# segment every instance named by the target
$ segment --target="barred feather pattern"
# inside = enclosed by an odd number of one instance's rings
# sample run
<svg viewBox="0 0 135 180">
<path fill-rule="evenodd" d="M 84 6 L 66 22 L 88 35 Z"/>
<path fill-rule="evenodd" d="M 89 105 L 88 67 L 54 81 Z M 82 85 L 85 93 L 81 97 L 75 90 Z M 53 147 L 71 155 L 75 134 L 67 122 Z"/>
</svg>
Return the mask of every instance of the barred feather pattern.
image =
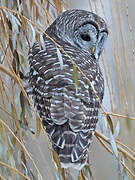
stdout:
<svg viewBox="0 0 135 180">
<path fill-rule="evenodd" d="M 58 57 L 56 45 L 46 36 L 44 35 L 45 50 L 41 48 L 38 43 L 34 44 L 29 53 L 29 59 L 30 69 L 28 81 L 29 87 L 27 90 L 28 95 L 31 95 L 34 102 L 34 105 L 37 110 L 49 136 L 51 140 L 53 149 L 58 153 L 61 163 L 62 167 L 66 168 L 71 167 L 75 168 L 80 169 L 87 163 L 88 154 L 88 150 L 91 143 L 93 134 L 95 130 L 98 118 L 99 103 L 93 91 L 86 80 L 79 71 L 77 71 L 78 77 L 78 87 L 76 90 L 75 84 L 75 80 L 73 74 L 73 65 L 70 59 L 59 49 L 62 56 L 63 66 L 62 68 Z M 66 42 L 59 38 L 50 30 L 46 31 L 58 44 L 62 46 L 67 53 L 72 59 L 81 69 L 86 75 L 94 88 L 96 93 L 100 99 L 100 102 L 102 102 L 104 91 L 104 82 L 102 74 L 100 70 L 98 62 L 94 60 L 91 54 L 76 47 L 71 46 L 68 42 Z"/>
</svg>

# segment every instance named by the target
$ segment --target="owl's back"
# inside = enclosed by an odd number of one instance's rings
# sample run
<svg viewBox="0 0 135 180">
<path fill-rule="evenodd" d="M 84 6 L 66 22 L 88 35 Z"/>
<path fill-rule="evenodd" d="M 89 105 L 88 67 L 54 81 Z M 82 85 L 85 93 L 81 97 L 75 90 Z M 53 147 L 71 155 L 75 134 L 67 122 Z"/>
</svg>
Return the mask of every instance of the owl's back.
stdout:
<svg viewBox="0 0 135 180">
<path fill-rule="evenodd" d="M 57 48 L 54 44 L 48 37 L 44 36 L 45 50 L 41 49 L 36 42 L 30 50 L 29 57 L 30 68 L 29 79 L 29 83 L 30 91 L 27 93 L 31 95 L 35 106 L 45 127 L 48 134 L 51 139 L 54 150 L 58 153 L 62 166 L 66 168 L 73 165 L 73 167 L 80 169 L 86 164 L 87 158 L 87 152 L 91 142 L 92 135 L 95 130 L 98 119 L 98 115 L 99 103 L 93 91 L 89 86 L 87 81 L 78 70 L 76 74 L 78 79 L 78 88 L 75 84 L 74 70 L 73 65 L 69 58 L 59 49 L 62 56 L 62 62 L 59 57 Z M 99 67 L 98 63 L 94 61 L 90 54 L 85 51 L 81 51 L 75 47 L 72 46 L 68 43 L 64 43 L 63 48 L 73 60 L 81 69 L 89 79 L 96 91 L 98 96 L 100 97 L 100 101 L 102 102 L 104 87 L 102 74 Z M 57 39 L 57 43 L 60 45 L 63 44 L 62 40 Z"/>
</svg>

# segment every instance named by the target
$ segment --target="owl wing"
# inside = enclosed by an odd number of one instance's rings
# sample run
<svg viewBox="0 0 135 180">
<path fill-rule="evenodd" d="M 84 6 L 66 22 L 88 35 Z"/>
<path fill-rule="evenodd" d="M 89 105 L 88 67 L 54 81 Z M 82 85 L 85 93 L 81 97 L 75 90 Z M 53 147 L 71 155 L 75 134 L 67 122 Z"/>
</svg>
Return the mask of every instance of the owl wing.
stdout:
<svg viewBox="0 0 135 180">
<path fill-rule="evenodd" d="M 73 162 L 77 161 L 82 155 L 84 156 L 83 160 L 86 160 L 87 150 L 89 147 L 91 140 L 92 134 L 95 129 L 98 118 L 98 112 L 99 104 L 95 96 L 90 88 L 87 84 L 86 79 L 81 76 L 78 71 L 79 83 L 77 93 L 76 91 L 73 74 L 73 66 L 69 59 L 63 54 L 63 67 L 61 68 L 56 51 L 56 47 L 53 46 L 50 41 L 46 41 L 46 50 L 41 50 L 37 42 L 36 42 L 30 51 L 29 56 L 30 69 L 29 78 L 30 90 L 27 94 L 31 94 L 34 101 L 34 104 L 37 109 L 45 127 L 47 132 L 51 138 L 55 149 L 59 155 L 62 162 L 64 163 L 69 162 Z"/>
</svg>

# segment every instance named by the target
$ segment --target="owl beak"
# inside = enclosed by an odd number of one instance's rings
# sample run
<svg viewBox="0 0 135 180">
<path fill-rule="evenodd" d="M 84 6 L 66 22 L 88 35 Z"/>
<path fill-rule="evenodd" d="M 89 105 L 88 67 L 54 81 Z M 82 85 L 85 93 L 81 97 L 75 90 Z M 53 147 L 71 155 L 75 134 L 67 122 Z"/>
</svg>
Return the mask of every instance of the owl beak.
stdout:
<svg viewBox="0 0 135 180">
<path fill-rule="evenodd" d="M 98 53 L 96 45 L 93 47 L 92 46 L 91 52 L 92 54 L 95 58 L 96 59 L 100 58 L 99 57 L 99 53 Z"/>
</svg>

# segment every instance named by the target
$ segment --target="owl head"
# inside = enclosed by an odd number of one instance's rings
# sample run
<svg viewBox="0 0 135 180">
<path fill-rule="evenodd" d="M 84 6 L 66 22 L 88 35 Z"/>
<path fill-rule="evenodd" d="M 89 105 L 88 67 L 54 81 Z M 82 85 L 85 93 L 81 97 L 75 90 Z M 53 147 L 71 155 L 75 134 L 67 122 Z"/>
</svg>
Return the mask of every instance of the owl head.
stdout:
<svg viewBox="0 0 135 180">
<path fill-rule="evenodd" d="M 80 10 L 76 9 L 74 10 L 70 10 L 66 11 L 57 18 L 53 23 L 47 30 L 46 33 L 49 33 L 49 35 L 56 36 L 61 40 L 72 45 L 73 46 L 77 48 L 80 48 L 80 50 L 88 51 L 95 59 L 99 59 L 99 57 L 103 49 L 105 41 L 106 40 L 108 35 L 108 31 L 107 26 L 105 22 L 102 18 L 95 14 L 84 10 Z"/>
</svg>

